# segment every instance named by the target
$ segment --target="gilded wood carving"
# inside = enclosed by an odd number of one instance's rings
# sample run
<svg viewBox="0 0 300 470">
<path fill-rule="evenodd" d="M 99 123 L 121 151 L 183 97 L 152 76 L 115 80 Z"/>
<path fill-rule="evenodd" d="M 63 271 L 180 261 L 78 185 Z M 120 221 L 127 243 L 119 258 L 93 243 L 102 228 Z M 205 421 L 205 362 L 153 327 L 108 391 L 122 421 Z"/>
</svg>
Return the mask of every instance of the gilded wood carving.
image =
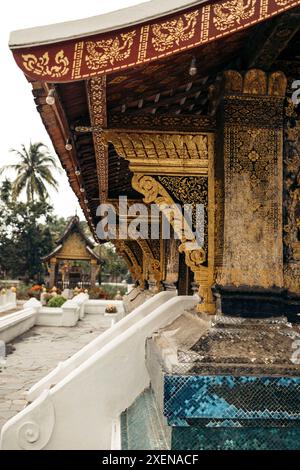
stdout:
<svg viewBox="0 0 300 470">
<path fill-rule="evenodd" d="M 107 198 L 108 186 L 108 150 L 106 141 L 101 130 L 107 126 L 106 109 L 106 76 L 101 76 L 103 77 L 94 78 L 89 81 L 87 85 L 88 89 L 89 107 L 92 127 L 93 126 L 99 130 L 93 132 L 93 137 L 96 160 L 100 202 L 104 202 Z"/>
<path fill-rule="evenodd" d="M 217 283 L 223 285 L 268 287 L 283 287 L 282 236 L 282 148 L 283 126 L 283 107 L 286 79 L 280 72 L 269 76 L 259 70 L 250 70 L 243 77 L 237 72 L 226 73 L 225 78 L 227 82 L 221 109 L 224 122 L 224 139 L 223 143 L 224 165 L 224 240 L 219 244 L 223 249 L 223 256 L 218 258 L 218 266 Z"/>
<path fill-rule="evenodd" d="M 208 157 L 212 150 L 211 135 L 203 133 L 179 133 L 131 131 L 124 132 L 115 130 L 109 130 L 105 132 L 106 139 L 113 144 L 118 154 L 130 161 L 130 169 L 134 172 L 140 172 L 153 174 L 157 173 L 162 174 L 207 174 L 208 170 Z"/>
<path fill-rule="evenodd" d="M 283 235 L 284 245 L 284 285 L 288 288 L 290 292 L 300 294 L 300 118 L 290 98 L 288 98 L 285 112 L 286 116 L 285 123 L 284 154 L 284 229 Z M 291 90 L 288 91 L 290 96 Z"/>
<path fill-rule="evenodd" d="M 184 253 L 186 263 L 195 274 L 195 281 L 200 283 L 199 294 L 203 302 L 198 305 L 198 310 L 208 313 L 214 313 L 215 308 L 211 289 L 213 281 L 213 250 L 214 238 L 213 225 L 214 209 L 212 209 L 211 216 L 211 225 L 209 229 L 212 233 L 211 244 L 208 255 L 203 248 L 193 248 L 195 245 L 195 238 L 193 232 L 187 233 L 183 231 L 182 212 L 178 209 L 177 211 L 174 201 L 163 185 L 151 176 L 140 174 L 134 174 L 132 181 L 132 186 L 144 195 L 144 201 L 147 203 L 155 203 L 163 213 L 167 215 L 180 242 L 178 250 Z M 169 219 L 169 208 L 171 205 L 173 209 L 173 217 Z M 204 263 L 208 264 L 205 267 Z"/>
<path fill-rule="evenodd" d="M 142 268 L 142 264 L 139 263 L 134 252 L 132 250 L 132 243 L 131 246 L 123 240 L 112 240 L 112 242 L 116 248 L 118 254 L 125 257 L 124 258 L 127 263 L 128 268 L 134 280 L 138 282 L 141 288 L 144 288 L 144 284 L 145 280 L 144 275 Z"/>
</svg>

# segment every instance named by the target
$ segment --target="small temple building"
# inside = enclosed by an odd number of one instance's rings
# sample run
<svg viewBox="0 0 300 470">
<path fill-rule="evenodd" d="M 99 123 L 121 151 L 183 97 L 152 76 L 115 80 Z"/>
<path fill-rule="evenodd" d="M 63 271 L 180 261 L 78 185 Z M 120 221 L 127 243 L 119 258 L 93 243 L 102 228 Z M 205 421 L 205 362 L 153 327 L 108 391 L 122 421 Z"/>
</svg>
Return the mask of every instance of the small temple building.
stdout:
<svg viewBox="0 0 300 470">
<path fill-rule="evenodd" d="M 101 242 L 97 229 L 99 204 L 109 202 L 118 210 L 118 196 L 127 196 L 129 208 L 135 203 L 156 204 L 163 216 L 170 205 L 204 205 L 204 245 L 193 249 L 194 236 L 179 237 L 175 213 L 171 238 L 125 239 L 112 240 L 119 254 L 123 256 L 138 287 L 128 297 L 137 300 L 139 293 L 177 292 L 183 303 L 196 298 L 192 311 L 186 311 L 169 326 L 150 336 L 132 360 L 145 356 L 157 405 L 167 425 L 169 449 L 248 448 L 300 448 L 300 362 L 292 359 L 300 332 L 300 112 L 299 100 L 300 62 L 300 0 L 154 0 L 133 7 L 92 18 L 14 32 L 10 39 L 10 47 L 16 62 L 30 83 L 37 108 L 96 241 Z M 77 248 L 96 271 L 98 261 L 86 239 L 72 231 L 77 225 L 74 220 L 49 257 L 51 284 L 57 280 L 58 260 L 77 259 Z M 110 448 L 109 436 L 101 439 L 89 424 L 100 410 L 102 403 L 91 405 L 93 390 L 85 384 L 86 402 L 84 425 L 72 426 L 66 441 L 70 448 L 83 448 L 87 441 L 92 448 Z M 135 420 L 133 405 L 135 395 L 129 401 L 115 388 L 109 392 L 118 403 L 127 431 Z M 74 400 L 58 406 L 65 414 L 59 431 L 65 429 L 65 418 L 75 423 L 77 411 Z M 54 425 L 40 448 L 55 448 L 58 424 Z M 47 404 L 50 408 L 59 394 L 53 387 Z M 140 376 L 123 377 L 123 384 L 130 382 L 133 388 Z M 96 366 L 86 379 L 97 376 L 96 362 L 85 367 Z M 140 412 L 144 413 L 146 397 L 140 397 Z M 80 383 L 79 372 L 68 382 Z M 139 438 L 146 433 L 132 425 Z M 101 388 L 109 383 L 101 377 Z"/>
<path fill-rule="evenodd" d="M 76 214 L 69 222 L 63 234 L 56 242 L 56 246 L 54 250 L 46 256 L 41 259 L 46 264 L 49 275 L 48 282 L 48 287 L 51 288 L 55 286 L 62 289 L 69 288 L 71 289 L 76 287 L 87 288 L 94 287 L 100 264 L 100 257 L 92 250 L 95 246 L 94 242 L 86 235 L 80 225 L 79 217 Z"/>
</svg>

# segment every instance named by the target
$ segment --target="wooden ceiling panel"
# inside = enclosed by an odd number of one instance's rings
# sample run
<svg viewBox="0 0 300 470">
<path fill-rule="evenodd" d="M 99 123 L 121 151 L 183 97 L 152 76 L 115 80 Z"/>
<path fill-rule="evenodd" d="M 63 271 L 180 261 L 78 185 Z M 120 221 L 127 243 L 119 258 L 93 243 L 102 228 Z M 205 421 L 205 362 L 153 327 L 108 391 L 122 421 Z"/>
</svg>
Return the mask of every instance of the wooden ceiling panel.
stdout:
<svg viewBox="0 0 300 470">
<path fill-rule="evenodd" d="M 144 65 L 119 74 L 113 74 L 107 77 L 107 93 L 108 113 L 123 112 L 139 114 L 149 112 L 169 113 L 171 109 L 179 109 L 185 102 L 183 98 L 194 101 L 198 99 L 197 92 L 201 92 L 207 96 L 208 76 L 212 77 L 233 62 L 239 58 L 245 43 L 253 33 L 254 27 L 235 34 L 227 38 L 196 48 L 193 52 L 179 54 L 149 65 Z M 198 71 L 194 77 L 190 77 L 189 70 L 193 56 L 195 57 Z M 185 106 L 185 112 L 193 112 L 192 108 Z"/>
</svg>

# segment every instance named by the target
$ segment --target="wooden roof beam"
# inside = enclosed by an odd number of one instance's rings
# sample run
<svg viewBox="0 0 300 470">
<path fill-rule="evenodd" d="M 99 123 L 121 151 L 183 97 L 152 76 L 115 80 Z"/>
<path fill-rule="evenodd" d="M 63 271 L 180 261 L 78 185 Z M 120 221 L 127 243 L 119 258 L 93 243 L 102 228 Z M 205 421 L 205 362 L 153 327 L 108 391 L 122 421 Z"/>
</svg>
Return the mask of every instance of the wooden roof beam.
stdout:
<svg viewBox="0 0 300 470">
<path fill-rule="evenodd" d="M 241 68 L 249 69 L 250 68 L 261 68 L 264 70 L 269 70 L 280 54 L 283 51 L 294 36 L 300 29 L 300 7 L 296 7 L 274 19 L 268 23 L 264 23 L 260 26 L 258 26 L 253 35 L 254 36 L 247 47 L 241 64 Z"/>
</svg>

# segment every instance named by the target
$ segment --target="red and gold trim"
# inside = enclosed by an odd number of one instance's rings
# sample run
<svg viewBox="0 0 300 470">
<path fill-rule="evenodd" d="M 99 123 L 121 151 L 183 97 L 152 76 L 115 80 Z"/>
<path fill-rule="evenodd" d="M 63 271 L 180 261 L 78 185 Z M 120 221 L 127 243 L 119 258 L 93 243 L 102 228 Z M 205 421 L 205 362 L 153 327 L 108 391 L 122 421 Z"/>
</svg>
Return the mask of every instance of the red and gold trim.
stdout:
<svg viewBox="0 0 300 470">
<path fill-rule="evenodd" d="M 134 28 L 95 35 L 79 40 L 67 41 L 50 45 L 16 49 L 12 51 L 18 65 L 29 78 L 36 80 L 50 82 L 62 82 L 85 79 L 113 72 L 149 62 L 208 43 L 258 23 L 299 5 L 300 0 L 221 0 L 212 2 L 151 22 L 139 25 Z"/>
</svg>

